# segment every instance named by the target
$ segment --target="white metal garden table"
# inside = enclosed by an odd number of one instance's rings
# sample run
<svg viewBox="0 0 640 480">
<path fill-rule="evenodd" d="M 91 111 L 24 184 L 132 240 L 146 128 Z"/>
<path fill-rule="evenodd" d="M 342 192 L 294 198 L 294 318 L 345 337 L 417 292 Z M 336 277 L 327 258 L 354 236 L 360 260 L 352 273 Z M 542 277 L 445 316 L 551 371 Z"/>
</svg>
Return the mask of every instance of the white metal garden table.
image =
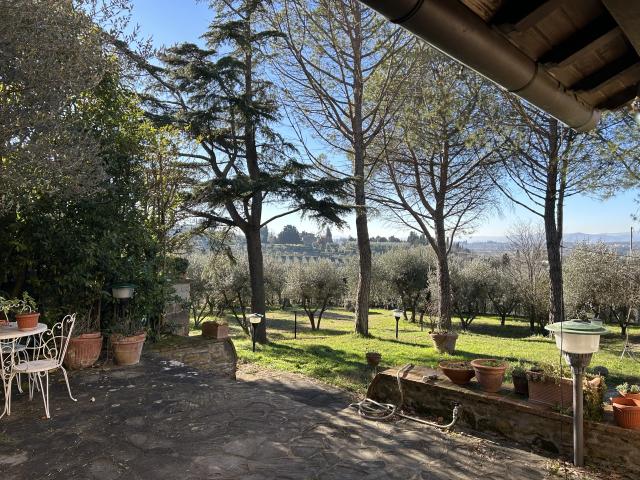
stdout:
<svg viewBox="0 0 640 480">
<path fill-rule="evenodd" d="M 0 377 L 2 378 L 4 397 L 4 407 L 0 417 L 1 418 L 6 414 L 9 397 L 11 393 L 8 389 L 7 382 L 15 361 L 17 357 L 17 353 L 20 348 L 19 340 L 35 335 L 39 335 L 47 330 L 47 325 L 39 322 L 34 329 L 28 330 L 19 330 L 16 323 L 13 322 L 8 325 L 0 325 Z"/>
</svg>

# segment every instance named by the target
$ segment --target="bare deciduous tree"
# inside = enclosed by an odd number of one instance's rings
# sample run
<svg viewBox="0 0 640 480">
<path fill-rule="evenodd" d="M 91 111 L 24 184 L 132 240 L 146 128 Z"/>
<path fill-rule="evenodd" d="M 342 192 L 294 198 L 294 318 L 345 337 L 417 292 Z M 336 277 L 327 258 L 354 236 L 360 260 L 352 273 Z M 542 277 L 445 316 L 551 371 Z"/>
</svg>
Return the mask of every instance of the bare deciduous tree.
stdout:
<svg viewBox="0 0 640 480">
<path fill-rule="evenodd" d="M 545 319 L 548 315 L 548 298 L 546 294 L 548 287 L 548 275 L 546 275 L 544 230 L 541 226 L 537 228 L 529 224 L 521 223 L 514 226 L 507 237 L 512 251 L 509 272 L 512 276 L 514 283 L 518 288 L 524 306 L 529 317 L 531 333 L 535 332 L 536 322 L 540 327 L 542 333 Z"/>
</svg>

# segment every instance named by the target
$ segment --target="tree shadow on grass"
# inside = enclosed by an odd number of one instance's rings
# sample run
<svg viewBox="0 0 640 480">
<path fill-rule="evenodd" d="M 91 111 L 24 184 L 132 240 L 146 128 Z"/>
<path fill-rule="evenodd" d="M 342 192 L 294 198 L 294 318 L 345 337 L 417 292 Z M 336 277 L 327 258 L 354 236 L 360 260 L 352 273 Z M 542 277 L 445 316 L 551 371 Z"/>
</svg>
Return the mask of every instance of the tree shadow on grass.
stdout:
<svg viewBox="0 0 640 480">
<path fill-rule="evenodd" d="M 334 380 L 336 376 L 340 376 L 353 382 L 364 385 L 368 384 L 371 377 L 371 371 L 365 361 L 364 354 L 358 355 L 324 345 L 310 344 L 302 344 L 298 346 L 293 346 L 288 344 L 272 343 L 270 347 L 274 354 L 288 359 L 288 361 L 304 365 L 302 373 L 308 373 L 316 378 Z"/>
</svg>

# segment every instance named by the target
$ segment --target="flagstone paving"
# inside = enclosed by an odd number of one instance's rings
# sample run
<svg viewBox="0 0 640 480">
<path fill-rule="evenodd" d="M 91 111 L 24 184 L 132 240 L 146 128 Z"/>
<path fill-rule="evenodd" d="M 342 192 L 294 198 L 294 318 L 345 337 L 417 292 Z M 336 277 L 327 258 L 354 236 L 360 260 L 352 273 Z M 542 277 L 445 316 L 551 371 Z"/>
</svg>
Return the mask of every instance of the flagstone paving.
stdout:
<svg viewBox="0 0 640 480">
<path fill-rule="evenodd" d="M 89 479 L 104 480 L 127 479 L 444 479 L 521 479 L 574 478 L 570 471 L 567 477 L 556 461 L 527 451 L 459 433 L 446 433 L 410 422 L 379 423 L 362 420 L 346 406 L 351 399 L 340 391 L 295 375 L 256 371 L 239 372 L 238 381 L 206 374 L 175 362 L 146 358 L 136 367 L 100 369 L 72 373 L 71 384 L 78 403 L 73 403 L 67 396 L 60 378 L 53 379 L 51 398 L 52 419 L 42 419 L 42 405 L 39 396 L 32 403 L 15 391 L 12 416 L 0 419 L 0 479 Z M 599 478 L 586 472 L 582 478 Z"/>
</svg>

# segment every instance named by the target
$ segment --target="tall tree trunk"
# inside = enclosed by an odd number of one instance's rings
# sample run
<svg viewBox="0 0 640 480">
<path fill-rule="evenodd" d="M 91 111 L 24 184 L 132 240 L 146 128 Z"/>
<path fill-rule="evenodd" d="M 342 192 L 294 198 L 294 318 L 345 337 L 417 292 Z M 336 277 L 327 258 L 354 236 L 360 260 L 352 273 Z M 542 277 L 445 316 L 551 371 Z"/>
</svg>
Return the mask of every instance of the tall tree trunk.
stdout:
<svg viewBox="0 0 640 480">
<path fill-rule="evenodd" d="M 247 248 L 251 293 L 251 305 L 252 313 L 257 313 L 264 316 L 263 320 L 258 326 L 256 330 L 256 340 L 260 343 L 267 343 L 266 326 L 266 308 L 262 246 L 260 238 L 260 229 L 246 229 L 245 235 L 247 243 Z"/>
<path fill-rule="evenodd" d="M 437 272 L 439 292 L 438 318 L 438 325 L 441 330 L 451 330 L 451 313 L 452 309 L 451 298 L 451 294 L 450 275 L 446 251 L 446 245 L 444 249 L 439 251 L 438 254 Z"/>
<path fill-rule="evenodd" d="M 549 323 L 555 323 L 563 320 L 563 288 L 561 256 L 562 226 L 562 207 L 564 198 L 564 176 L 567 172 L 561 172 L 559 168 L 558 147 L 558 120 L 552 119 L 549 125 L 549 143 L 550 155 L 547 173 L 547 184 L 544 209 L 544 217 L 546 244 L 549 267 L 550 288 L 549 297 L 550 302 Z M 558 180 L 560 176 L 561 183 L 558 189 Z"/>
<path fill-rule="evenodd" d="M 364 335 L 368 335 L 368 316 L 371 280 L 372 255 L 369 237 L 367 215 L 364 204 L 365 203 L 364 184 L 358 180 L 356 188 L 356 228 L 359 257 L 359 271 L 356 295 L 355 316 L 355 332 Z"/>
</svg>

